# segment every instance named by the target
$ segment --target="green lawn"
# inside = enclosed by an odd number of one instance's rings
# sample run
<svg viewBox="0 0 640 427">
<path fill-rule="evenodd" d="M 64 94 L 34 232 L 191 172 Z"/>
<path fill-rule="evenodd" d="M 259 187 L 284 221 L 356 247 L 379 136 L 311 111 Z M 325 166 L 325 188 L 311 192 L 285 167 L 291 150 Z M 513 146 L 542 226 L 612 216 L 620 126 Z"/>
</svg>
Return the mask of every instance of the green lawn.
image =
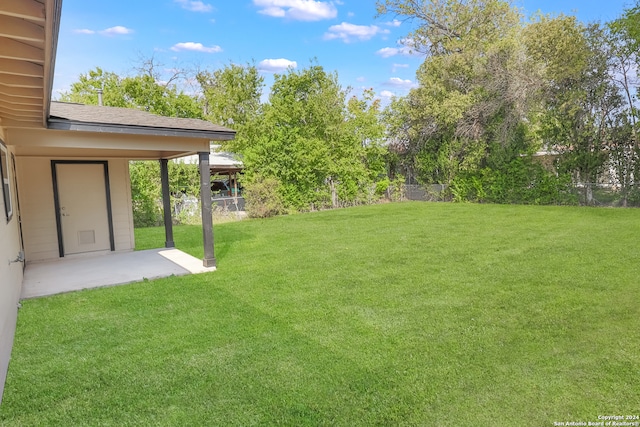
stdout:
<svg viewBox="0 0 640 427">
<path fill-rule="evenodd" d="M 66 294 L 23 302 L 0 418 L 1 426 L 153 425 L 332 425 L 551 426 L 555 422 L 598 421 L 598 415 L 640 415 L 640 288 L 639 284 L 640 220 L 639 210 L 456 204 L 401 203 L 229 223 L 215 226 L 218 272 Z M 201 258 L 201 228 L 186 226 L 174 230 L 178 247 Z M 164 242 L 163 229 L 143 229 L 135 235 L 141 248 Z"/>
</svg>

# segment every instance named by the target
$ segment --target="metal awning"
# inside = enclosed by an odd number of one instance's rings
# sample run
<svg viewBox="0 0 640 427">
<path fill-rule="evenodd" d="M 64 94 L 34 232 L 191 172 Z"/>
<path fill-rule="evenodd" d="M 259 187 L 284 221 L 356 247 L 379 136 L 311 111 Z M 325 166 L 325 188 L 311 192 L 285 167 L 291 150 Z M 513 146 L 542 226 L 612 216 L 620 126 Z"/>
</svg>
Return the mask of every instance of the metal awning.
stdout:
<svg viewBox="0 0 640 427">
<path fill-rule="evenodd" d="M 216 146 L 211 152 L 210 157 L 210 167 L 211 175 L 232 175 L 241 172 L 244 168 L 243 162 L 237 159 L 233 153 L 218 151 L 220 147 Z"/>
</svg>

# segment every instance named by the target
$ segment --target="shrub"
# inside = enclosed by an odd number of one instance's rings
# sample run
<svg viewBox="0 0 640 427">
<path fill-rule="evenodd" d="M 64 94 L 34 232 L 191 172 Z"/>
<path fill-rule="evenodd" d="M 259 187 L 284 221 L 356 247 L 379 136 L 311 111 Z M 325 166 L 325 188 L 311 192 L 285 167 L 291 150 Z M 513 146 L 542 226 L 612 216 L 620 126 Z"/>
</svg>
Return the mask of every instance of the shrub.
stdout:
<svg viewBox="0 0 640 427">
<path fill-rule="evenodd" d="M 453 200 L 457 202 L 483 202 L 509 204 L 574 205 L 577 201 L 575 195 L 571 190 L 571 177 L 565 174 L 556 175 L 548 171 L 542 166 L 526 158 L 517 158 L 499 168 L 485 168 L 481 170 L 459 175 L 452 181 L 451 189 Z"/>
<path fill-rule="evenodd" d="M 280 193 L 281 184 L 278 179 L 271 177 L 266 178 L 258 176 L 251 182 L 246 184 L 244 189 L 245 207 L 248 216 L 252 218 L 264 218 L 274 216 L 285 212 L 283 199 Z"/>
<path fill-rule="evenodd" d="M 388 184 L 387 191 L 389 200 L 394 201 L 401 201 L 405 199 L 405 177 L 399 173 L 393 180 L 389 181 L 389 186 Z"/>
<path fill-rule="evenodd" d="M 129 164 L 132 198 L 134 227 L 143 227 L 156 226 L 162 224 L 163 220 L 162 213 L 160 181 L 160 170 L 158 162 L 140 161 L 133 161 Z"/>
</svg>

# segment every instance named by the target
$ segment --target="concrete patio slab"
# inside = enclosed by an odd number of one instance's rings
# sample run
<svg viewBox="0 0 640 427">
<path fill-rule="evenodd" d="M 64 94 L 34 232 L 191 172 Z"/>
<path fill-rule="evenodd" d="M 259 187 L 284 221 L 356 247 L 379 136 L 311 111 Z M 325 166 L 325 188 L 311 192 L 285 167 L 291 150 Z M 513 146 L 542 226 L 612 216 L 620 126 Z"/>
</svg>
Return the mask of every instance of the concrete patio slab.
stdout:
<svg viewBox="0 0 640 427">
<path fill-rule="evenodd" d="M 215 271 L 215 267 L 209 268 L 203 267 L 202 261 L 177 249 L 155 249 L 151 250 L 117 253 L 112 253 L 78 257 L 69 257 L 47 262 L 28 263 L 25 270 L 21 299 L 45 296 L 84 289 L 124 284 L 166 277 L 209 272 Z"/>
</svg>

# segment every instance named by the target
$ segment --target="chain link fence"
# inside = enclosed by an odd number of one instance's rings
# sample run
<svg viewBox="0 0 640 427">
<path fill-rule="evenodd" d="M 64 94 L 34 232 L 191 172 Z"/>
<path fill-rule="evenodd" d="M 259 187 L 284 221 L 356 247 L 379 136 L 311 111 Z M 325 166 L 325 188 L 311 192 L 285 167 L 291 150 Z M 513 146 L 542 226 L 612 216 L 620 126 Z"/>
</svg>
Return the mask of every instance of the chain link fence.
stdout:
<svg viewBox="0 0 640 427">
<path fill-rule="evenodd" d="M 573 189 L 581 205 L 608 207 L 640 207 L 640 201 L 639 194 L 637 190 L 628 191 L 626 195 L 618 186 L 598 183 L 593 183 L 589 185 L 583 184 L 576 185 Z"/>
<path fill-rule="evenodd" d="M 598 183 L 592 183 L 591 185 L 579 184 L 573 187 L 572 192 L 580 205 L 584 205 L 606 207 L 640 207 L 640 192 L 636 191 L 631 191 L 625 196 L 624 192 L 618 187 L 610 185 Z M 451 194 L 446 184 L 432 184 L 428 185 L 406 184 L 404 188 L 404 199 L 418 201 L 452 201 Z"/>
<path fill-rule="evenodd" d="M 405 186 L 404 195 L 407 200 L 424 201 L 450 201 L 451 199 L 446 184 L 433 184 L 427 185 L 407 184 Z"/>
</svg>

